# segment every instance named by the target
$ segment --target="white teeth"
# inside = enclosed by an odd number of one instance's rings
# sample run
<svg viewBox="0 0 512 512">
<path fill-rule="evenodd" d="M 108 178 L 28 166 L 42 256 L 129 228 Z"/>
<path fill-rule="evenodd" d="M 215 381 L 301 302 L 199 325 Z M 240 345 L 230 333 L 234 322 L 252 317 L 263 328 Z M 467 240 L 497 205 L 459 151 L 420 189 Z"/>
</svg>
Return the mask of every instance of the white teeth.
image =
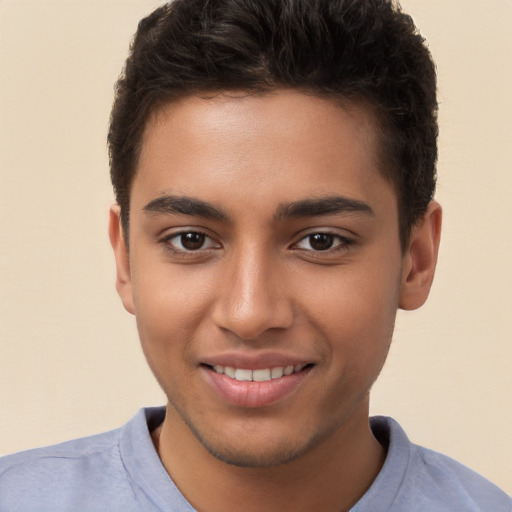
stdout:
<svg viewBox="0 0 512 512">
<path fill-rule="evenodd" d="M 242 369 L 236 369 L 235 374 L 235 379 L 241 381 L 252 381 L 253 379 L 252 372 L 253 374 L 252 370 Z"/>
<path fill-rule="evenodd" d="M 283 376 L 284 372 L 284 368 L 282 367 L 276 367 L 271 369 L 271 378 L 273 379 L 280 378 Z"/>
<path fill-rule="evenodd" d="M 237 369 L 228 366 L 224 367 L 220 365 L 214 365 L 213 369 L 216 373 L 223 374 L 233 379 L 240 381 L 249 381 L 262 382 L 280 378 L 284 376 L 288 376 L 294 373 L 300 372 L 306 365 L 300 364 L 295 366 L 291 365 L 284 367 L 278 367 L 254 370 L 246 369 Z"/>
<path fill-rule="evenodd" d="M 224 370 L 224 374 L 231 378 L 235 378 L 235 369 L 231 367 L 225 367 Z"/>
<path fill-rule="evenodd" d="M 253 370 L 252 373 L 252 380 L 259 382 L 263 381 L 267 381 L 271 380 L 271 370 L 269 369 L 262 369 L 258 370 Z"/>
</svg>

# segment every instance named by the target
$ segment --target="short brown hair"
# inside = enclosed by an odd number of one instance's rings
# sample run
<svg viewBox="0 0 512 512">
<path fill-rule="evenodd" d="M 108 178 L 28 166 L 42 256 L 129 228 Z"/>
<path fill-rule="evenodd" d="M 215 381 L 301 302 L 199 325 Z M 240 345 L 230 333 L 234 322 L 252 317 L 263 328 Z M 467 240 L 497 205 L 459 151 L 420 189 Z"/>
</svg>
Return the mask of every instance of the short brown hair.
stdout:
<svg viewBox="0 0 512 512">
<path fill-rule="evenodd" d="M 292 88 L 342 102 L 365 101 L 373 106 L 383 134 L 380 151 L 384 157 L 382 173 L 394 184 L 398 196 L 400 240 L 405 248 L 412 227 L 424 214 L 435 191 L 437 151 L 437 110 L 435 66 L 425 43 L 410 17 L 393 0 L 175 0 L 162 6 L 140 22 L 124 69 L 117 83 L 108 139 L 112 182 L 127 237 L 131 186 L 136 171 L 143 133 L 149 115 L 163 104 L 185 96 L 215 91 L 234 90 L 262 93 L 279 88 Z"/>
</svg>

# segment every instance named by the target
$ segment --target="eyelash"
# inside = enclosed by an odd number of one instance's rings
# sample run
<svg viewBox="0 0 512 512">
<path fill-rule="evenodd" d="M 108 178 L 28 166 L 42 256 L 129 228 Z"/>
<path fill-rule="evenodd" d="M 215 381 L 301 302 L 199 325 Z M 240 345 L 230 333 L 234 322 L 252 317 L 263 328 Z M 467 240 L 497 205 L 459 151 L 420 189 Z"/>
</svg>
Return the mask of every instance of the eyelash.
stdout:
<svg viewBox="0 0 512 512">
<path fill-rule="evenodd" d="M 221 244 L 217 242 L 210 236 L 202 231 L 190 229 L 170 234 L 162 238 L 159 243 L 163 245 L 166 250 L 178 257 L 187 258 L 187 257 L 208 256 L 213 251 L 221 248 Z M 307 234 L 303 236 L 295 243 L 291 247 L 291 249 L 302 251 L 316 256 L 331 255 L 340 251 L 346 251 L 349 247 L 355 243 L 354 239 L 334 233 L 329 232 L 315 231 Z M 319 235 L 332 238 L 331 246 L 325 249 L 316 250 L 313 248 L 309 249 L 298 245 L 308 240 L 311 248 L 312 238 Z M 202 237 L 202 242 L 197 249 L 188 249 L 183 246 L 183 237 L 187 235 L 193 235 Z M 172 240 L 177 240 L 181 247 L 176 247 Z M 203 247 L 205 242 L 209 240 L 210 247 Z"/>
<path fill-rule="evenodd" d="M 184 258 L 189 257 L 196 257 L 200 254 L 204 256 L 208 254 L 213 250 L 220 248 L 220 244 L 216 242 L 212 237 L 202 231 L 190 229 L 167 235 L 160 240 L 160 242 L 166 250 L 170 251 L 173 255 Z M 183 246 L 183 237 L 187 235 L 198 235 L 203 238 L 203 243 L 196 250 L 187 248 Z M 203 245 L 208 239 L 211 243 L 211 247 L 204 248 Z M 173 240 L 178 240 L 181 247 L 177 247 L 173 245 Z"/>
<path fill-rule="evenodd" d="M 309 233 L 304 236 L 296 243 L 293 245 L 299 250 L 303 250 L 313 254 L 321 256 L 322 255 L 332 254 L 341 251 L 347 250 L 349 246 L 353 245 L 356 241 L 353 239 L 336 233 L 319 231 Z M 319 235 L 329 237 L 330 237 L 332 242 L 331 246 L 323 250 L 306 249 L 299 247 L 299 244 L 308 240 L 311 247 L 312 238 Z"/>
</svg>

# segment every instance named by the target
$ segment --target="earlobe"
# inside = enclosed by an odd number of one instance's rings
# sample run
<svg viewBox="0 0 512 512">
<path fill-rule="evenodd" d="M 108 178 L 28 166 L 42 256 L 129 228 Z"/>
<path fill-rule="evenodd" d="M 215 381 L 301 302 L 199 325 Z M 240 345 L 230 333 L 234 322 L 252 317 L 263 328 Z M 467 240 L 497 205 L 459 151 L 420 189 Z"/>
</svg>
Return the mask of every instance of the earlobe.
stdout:
<svg viewBox="0 0 512 512">
<path fill-rule="evenodd" d="M 133 299 L 130 264 L 129 252 L 124 239 L 122 226 L 120 218 L 120 208 L 116 203 L 110 207 L 109 222 L 109 237 L 114 253 L 116 268 L 116 288 L 126 310 L 131 314 L 135 314 L 135 309 Z"/>
<path fill-rule="evenodd" d="M 403 310 L 413 310 L 422 306 L 428 297 L 432 284 L 436 266 L 440 241 L 442 214 L 441 206 L 436 202 L 432 200 L 423 218 L 412 228 L 409 245 L 403 259 L 402 279 L 399 306 Z"/>
</svg>

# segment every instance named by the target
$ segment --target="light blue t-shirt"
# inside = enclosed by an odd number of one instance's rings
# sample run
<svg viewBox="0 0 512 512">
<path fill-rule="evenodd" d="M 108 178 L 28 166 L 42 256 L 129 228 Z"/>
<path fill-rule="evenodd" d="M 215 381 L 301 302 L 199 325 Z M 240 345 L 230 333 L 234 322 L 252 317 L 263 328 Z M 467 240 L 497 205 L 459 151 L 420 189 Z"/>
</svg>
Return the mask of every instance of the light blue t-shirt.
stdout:
<svg viewBox="0 0 512 512">
<path fill-rule="evenodd" d="M 165 408 L 141 409 L 124 427 L 113 431 L 44 448 L 13 454 L 0 459 L 0 512 L 194 512 L 193 508 L 180 493 L 162 465 L 152 443 L 150 432 L 164 420 Z M 350 512 L 512 512 L 512 499 L 488 481 L 450 458 L 411 443 L 399 425 L 392 418 L 376 417 L 371 419 L 372 430 L 380 442 L 388 447 L 385 464 L 371 487 Z"/>
</svg>

